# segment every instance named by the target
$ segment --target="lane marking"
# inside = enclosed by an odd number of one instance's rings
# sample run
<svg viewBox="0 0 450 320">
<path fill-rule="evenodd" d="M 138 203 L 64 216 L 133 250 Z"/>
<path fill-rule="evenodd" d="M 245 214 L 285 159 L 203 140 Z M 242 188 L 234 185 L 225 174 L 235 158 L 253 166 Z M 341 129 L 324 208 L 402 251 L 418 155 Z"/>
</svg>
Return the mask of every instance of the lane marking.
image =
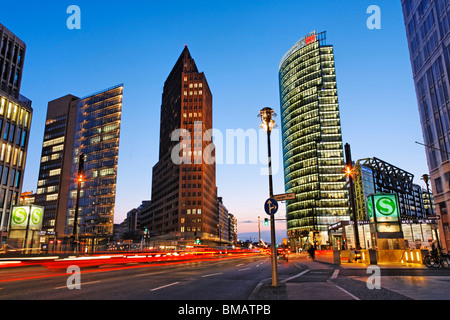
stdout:
<svg viewBox="0 0 450 320">
<path fill-rule="evenodd" d="M 311 270 L 309 269 L 307 269 L 302 272 L 298 274 L 288 278 L 281 281 L 282 283 L 286 283 L 286 282 L 299 277 L 305 274 Z"/>
<path fill-rule="evenodd" d="M 156 275 L 160 274 L 167 273 L 167 271 L 162 271 L 160 272 L 146 273 L 134 275 L 133 277 L 137 277 L 148 276 Z"/>
<path fill-rule="evenodd" d="M 355 300 L 360 300 L 360 299 L 346 290 L 342 288 L 334 283 L 330 281 L 328 281 L 326 282 L 333 285 L 342 291 L 350 296 Z"/>
<path fill-rule="evenodd" d="M 149 291 L 154 291 L 162 289 L 168 287 L 178 284 L 179 284 L 179 282 L 175 282 L 170 284 L 169 284 L 159 287 L 152 289 Z"/>
<path fill-rule="evenodd" d="M 223 274 L 221 271 L 220 273 L 216 273 L 204 275 L 201 276 L 202 278 L 209 277 L 217 275 L 219 275 Z"/>
<path fill-rule="evenodd" d="M 98 280 L 97 281 L 93 281 L 82 283 L 81 282 L 81 286 L 87 285 L 95 283 L 98 283 L 102 281 Z M 66 286 L 56 287 L 53 289 L 56 290 L 62 289 L 66 288 L 66 289 L 68 288 L 67 285 Z"/>
<path fill-rule="evenodd" d="M 329 278 L 332 279 L 336 279 L 338 275 L 340 270 L 339 269 L 335 269 L 337 270 L 334 270 L 333 275 Z"/>
<path fill-rule="evenodd" d="M 252 268 L 244 268 L 242 269 L 237 270 L 239 271 L 243 271 L 251 269 Z"/>
</svg>

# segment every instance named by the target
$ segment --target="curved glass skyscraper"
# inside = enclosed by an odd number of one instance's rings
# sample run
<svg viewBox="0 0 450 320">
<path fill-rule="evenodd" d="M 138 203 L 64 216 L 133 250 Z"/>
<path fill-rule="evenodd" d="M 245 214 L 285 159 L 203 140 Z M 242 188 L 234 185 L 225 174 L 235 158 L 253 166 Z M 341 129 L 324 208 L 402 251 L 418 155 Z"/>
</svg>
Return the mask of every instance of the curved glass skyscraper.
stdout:
<svg viewBox="0 0 450 320">
<path fill-rule="evenodd" d="M 318 244 L 326 245 L 328 241 L 328 226 L 343 220 L 350 220 L 344 161 L 344 155 L 341 131 L 333 48 L 326 44 L 326 33 L 312 32 L 297 42 L 285 55 L 280 64 L 279 73 L 280 98 L 285 191 L 289 193 L 296 193 L 296 199 L 287 201 L 286 210 L 288 235 L 292 249 L 303 246 L 307 247 L 314 241 Z"/>
</svg>

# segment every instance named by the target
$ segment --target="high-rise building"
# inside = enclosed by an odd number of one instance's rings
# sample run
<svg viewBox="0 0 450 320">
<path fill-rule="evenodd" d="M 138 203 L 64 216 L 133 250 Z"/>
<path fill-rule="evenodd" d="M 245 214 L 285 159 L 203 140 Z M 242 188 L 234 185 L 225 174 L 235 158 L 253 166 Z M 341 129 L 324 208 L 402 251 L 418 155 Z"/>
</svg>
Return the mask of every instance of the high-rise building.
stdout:
<svg viewBox="0 0 450 320">
<path fill-rule="evenodd" d="M 287 201 L 286 210 L 288 235 L 292 248 L 308 245 L 314 241 L 312 234 L 318 234 L 315 238 L 316 244 L 326 244 L 328 225 L 349 219 L 348 193 L 344 171 L 344 157 L 334 59 L 333 46 L 326 44 L 326 33 L 312 32 L 298 41 L 285 55 L 280 62 L 279 77 L 282 137 L 285 189 L 286 193 L 296 193 L 296 199 Z"/>
<path fill-rule="evenodd" d="M 4 26 L 0 23 L 0 136 L 0 244 L 1 246 L 6 238 L 11 206 L 19 203 L 19 199 L 21 194 L 30 132 L 33 110 L 31 106 L 32 102 L 20 94 L 20 90 L 26 49 L 26 44 Z"/>
<path fill-rule="evenodd" d="M 42 231 L 51 238 L 59 238 L 64 236 L 64 230 L 66 223 L 66 215 L 69 197 L 69 192 L 72 178 L 71 173 L 78 103 L 78 98 L 72 95 L 68 95 L 51 101 L 48 104 L 41 157 L 41 162 L 35 198 L 35 204 L 44 207 L 44 214 L 42 227 Z"/>
<path fill-rule="evenodd" d="M 49 102 L 48 106 L 41 161 L 35 204 L 44 207 L 43 229 L 50 238 L 64 239 L 68 245 L 72 237 L 77 197 L 78 173 L 79 159 L 82 153 L 85 157 L 83 179 L 80 192 L 78 216 L 78 232 L 81 244 L 94 249 L 106 242 L 113 234 L 113 224 L 120 130 L 123 89 L 123 85 L 119 85 L 83 98 L 68 95 Z"/>
<path fill-rule="evenodd" d="M 402 5 L 414 82 L 416 92 L 425 148 L 428 165 L 430 181 L 436 208 L 436 213 L 441 216 L 440 225 L 440 237 L 444 248 L 450 247 L 450 231 L 449 226 L 450 218 L 448 213 L 450 206 L 450 163 L 449 159 L 450 145 L 450 40 L 450 3 L 445 0 L 402 0 Z"/>
<path fill-rule="evenodd" d="M 184 241 L 188 243 L 199 239 L 202 243 L 218 240 L 218 231 L 217 194 L 215 164 L 204 161 L 205 149 L 211 147 L 212 141 L 204 141 L 205 132 L 212 128 L 212 96 L 204 73 L 199 71 L 186 45 L 180 56 L 165 82 L 162 97 L 160 125 L 160 138 L 159 161 L 153 168 L 151 207 L 143 213 L 141 227 L 148 227 L 150 239 L 178 239 L 180 244 Z"/>
</svg>

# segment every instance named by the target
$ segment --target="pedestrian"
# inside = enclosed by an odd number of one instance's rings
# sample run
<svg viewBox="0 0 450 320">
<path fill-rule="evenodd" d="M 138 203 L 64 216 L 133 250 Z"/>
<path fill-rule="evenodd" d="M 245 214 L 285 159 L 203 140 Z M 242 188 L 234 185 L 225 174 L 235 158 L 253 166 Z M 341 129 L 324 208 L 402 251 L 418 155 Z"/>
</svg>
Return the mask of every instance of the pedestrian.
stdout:
<svg viewBox="0 0 450 320">
<path fill-rule="evenodd" d="M 308 250 L 308 254 L 309 253 L 311 258 L 314 260 L 315 258 L 315 249 L 312 245 Z"/>
</svg>

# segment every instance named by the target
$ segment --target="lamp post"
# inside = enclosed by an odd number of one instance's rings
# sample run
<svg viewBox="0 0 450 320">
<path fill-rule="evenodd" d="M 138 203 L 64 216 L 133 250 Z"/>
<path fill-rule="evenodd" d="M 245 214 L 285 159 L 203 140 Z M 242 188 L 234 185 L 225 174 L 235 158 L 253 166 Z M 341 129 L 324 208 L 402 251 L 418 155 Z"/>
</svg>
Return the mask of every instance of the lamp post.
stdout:
<svg viewBox="0 0 450 320">
<path fill-rule="evenodd" d="M 271 154 L 271 143 L 270 138 L 272 129 L 276 127 L 275 121 L 273 119 L 276 115 L 273 109 L 266 107 L 261 110 L 258 116 L 261 120 L 262 124 L 260 126 L 263 130 L 267 132 L 268 140 L 268 158 L 269 180 L 269 188 L 270 198 L 272 198 L 274 194 L 273 193 L 272 167 Z M 277 261 L 276 241 L 275 232 L 275 220 L 274 215 L 271 215 L 270 218 L 271 236 L 272 266 L 272 286 L 278 286 Z"/>
<path fill-rule="evenodd" d="M 75 210 L 74 216 L 73 233 L 74 240 L 73 243 L 73 249 L 74 253 L 78 252 L 78 221 L 79 201 L 81 188 L 81 184 L 83 181 L 84 163 L 85 159 L 85 155 L 81 154 L 79 158 L 79 166 L 77 178 L 77 194 Z"/>
<path fill-rule="evenodd" d="M 352 209 L 352 218 L 354 226 L 355 242 L 355 247 L 356 251 L 361 249 L 357 222 L 358 224 L 357 217 L 355 198 L 354 189 L 353 172 L 354 173 L 353 169 L 353 165 L 351 155 L 350 145 L 348 143 L 345 145 L 346 167 L 346 174 L 349 180 L 350 196 L 351 205 Z"/>
</svg>

